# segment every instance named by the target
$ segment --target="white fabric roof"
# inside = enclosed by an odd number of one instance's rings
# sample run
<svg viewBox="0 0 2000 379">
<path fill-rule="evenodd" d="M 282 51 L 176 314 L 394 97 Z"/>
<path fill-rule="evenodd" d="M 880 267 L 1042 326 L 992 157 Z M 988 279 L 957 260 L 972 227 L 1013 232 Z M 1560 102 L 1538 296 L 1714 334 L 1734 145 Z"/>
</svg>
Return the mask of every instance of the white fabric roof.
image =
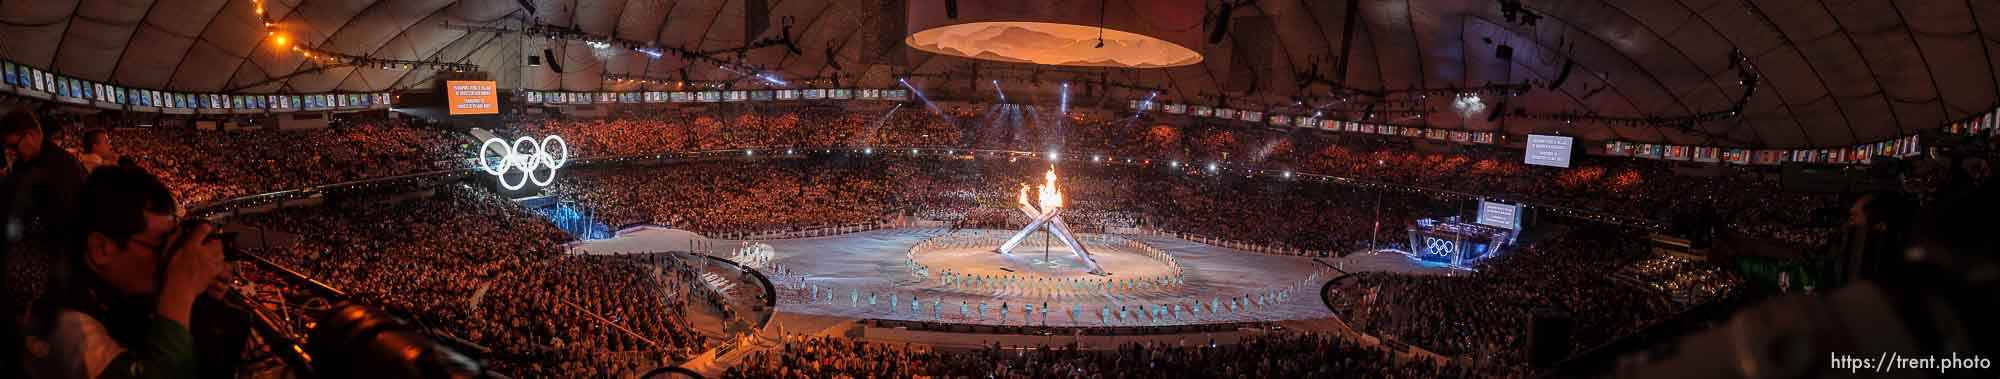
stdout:
<svg viewBox="0 0 2000 379">
<path fill-rule="evenodd" d="M 1749 54 L 1765 77 L 1742 117 L 1700 125 L 1696 134 L 1663 128 L 1507 120 L 1488 124 L 1483 114 L 1460 118 L 1438 96 L 1427 100 L 1439 114 L 1395 123 L 1480 131 L 1560 132 L 1591 139 L 1768 147 L 1839 146 L 1888 139 L 1988 111 L 2000 101 L 1992 54 L 2000 21 L 2000 2 L 1975 0 L 1900 1 L 1726 0 L 1528 0 L 1528 6 L 1546 17 L 1534 28 L 1507 23 L 1493 0 L 1360 0 L 1362 28 L 1357 30 L 1348 80 L 1355 87 L 1399 89 L 1481 85 L 1490 82 L 1551 81 L 1569 56 L 1578 64 L 1564 87 L 1517 96 L 1511 103 L 1536 113 L 1579 112 L 1621 117 L 1674 116 L 1724 109 L 1741 93 L 1726 56 L 1734 48 Z M 0 0 L 0 56 L 61 74 L 124 86 L 195 92 L 358 92 L 425 87 L 428 72 L 338 67 L 316 72 L 296 54 L 268 42 L 251 0 Z M 515 26 L 526 11 L 517 0 L 271 0 L 264 7 L 299 43 L 341 53 L 400 59 L 437 59 L 478 64 L 510 88 L 583 91 L 636 89 L 603 84 L 604 73 L 670 78 L 689 62 L 622 51 L 601 56 L 580 44 L 446 29 L 443 23 Z M 1256 61 L 1254 92 L 1228 91 L 1230 97 L 1276 104 L 1296 95 L 1293 73 L 1339 52 L 1346 3 L 1339 0 L 1264 0 L 1236 10 L 1231 37 L 1221 44 L 1196 48 L 1208 58 L 1194 66 L 1115 74 L 1132 83 L 1168 89 L 1161 101 L 1206 102 L 1222 82 L 1239 89 L 1230 65 Z M 745 45 L 743 0 L 532 0 L 538 17 L 548 24 L 577 26 L 590 33 L 709 50 Z M 779 69 L 788 78 L 829 74 L 823 50 L 836 48 L 846 72 L 875 85 L 889 85 L 892 72 L 937 72 L 965 67 L 968 60 L 912 52 L 908 68 L 859 65 L 863 26 L 879 17 L 904 17 L 894 12 L 875 12 L 874 0 L 769 0 L 772 25 L 763 36 L 777 35 L 779 17 L 794 17 L 805 55 L 787 56 L 780 47 L 750 53 L 749 62 Z M 526 55 L 539 55 L 544 47 L 558 48 L 567 74 L 523 65 Z M 731 75 L 711 67 L 694 67 L 697 80 Z M 1494 57 L 1497 44 L 1513 46 L 1511 62 Z"/>
</svg>

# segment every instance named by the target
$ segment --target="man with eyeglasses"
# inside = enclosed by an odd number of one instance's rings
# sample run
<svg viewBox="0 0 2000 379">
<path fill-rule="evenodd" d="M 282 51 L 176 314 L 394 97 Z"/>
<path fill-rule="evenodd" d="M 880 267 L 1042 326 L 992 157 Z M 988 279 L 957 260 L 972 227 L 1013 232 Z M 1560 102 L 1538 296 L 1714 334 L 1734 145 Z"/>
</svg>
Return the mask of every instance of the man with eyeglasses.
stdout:
<svg viewBox="0 0 2000 379">
<path fill-rule="evenodd" d="M 30 366 L 38 378 L 194 378 L 197 369 L 194 340 L 189 328 L 196 298 L 228 275 L 220 241 L 209 239 L 216 227 L 205 223 L 182 223 L 177 220 L 177 205 L 170 191 L 155 177 L 136 167 L 108 166 L 95 171 L 81 188 L 78 220 L 69 236 L 70 248 L 61 258 L 66 274 L 35 308 L 35 335 L 41 336 L 30 350 L 36 358 Z"/>
<path fill-rule="evenodd" d="M 54 147 L 39 119 L 29 109 L 15 109 L 0 117 L 0 147 L 9 163 L 4 180 L 0 180 L 0 199 L 7 201 L 5 231 L 9 240 L 17 240 L 26 234 L 29 225 L 38 222 L 48 230 L 65 230 L 73 214 L 76 193 L 80 189 L 85 173 L 81 162 L 64 149 Z"/>
<path fill-rule="evenodd" d="M 4 160 L 4 169 L 0 169 L 0 240 L 0 266 L 16 267 L 23 262 L 38 261 L 12 250 L 18 241 L 60 241 L 52 234 L 66 231 L 72 218 L 75 195 L 81 184 L 84 175 L 79 161 L 62 149 L 52 147 L 38 118 L 28 109 L 18 107 L 0 114 L 0 160 Z M 4 322 L 0 322 L 0 377 L 18 376 L 23 368 L 16 360 L 23 345 L 21 325 L 14 320 L 21 313 L 25 298 L 0 301 L 0 315 L 5 315 Z M 21 288 L 30 284 L 21 282 L 29 278 L 15 278 L 13 270 L 0 270 L 0 288 Z"/>
</svg>

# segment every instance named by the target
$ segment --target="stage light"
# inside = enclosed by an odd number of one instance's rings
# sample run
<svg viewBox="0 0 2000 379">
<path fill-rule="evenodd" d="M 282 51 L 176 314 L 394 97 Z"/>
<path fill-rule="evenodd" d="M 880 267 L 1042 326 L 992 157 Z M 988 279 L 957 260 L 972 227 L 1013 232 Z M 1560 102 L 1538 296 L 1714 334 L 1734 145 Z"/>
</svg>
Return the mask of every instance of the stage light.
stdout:
<svg viewBox="0 0 2000 379">
<path fill-rule="evenodd" d="M 788 83 L 774 76 L 776 75 L 768 74 L 769 73 L 760 75 L 760 78 L 768 83 L 779 86 L 786 86 Z"/>
<path fill-rule="evenodd" d="M 915 94 L 918 99 L 924 103 L 927 108 L 936 115 L 949 117 L 936 105 L 930 101 L 926 95 L 924 95 L 922 91 L 916 88 L 904 79 L 900 78 L 897 81 L 912 93 Z M 898 108 L 901 107 L 899 103 Z"/>
<path fill-rule="evenodd" d="M 1455 109 L 1464 117 L 1468 118 L 1486 108 L 1481 98 L 1475 93 L 1467 93 L 1459 94 L 1454 100 L 1452 104 Z"/>
<path fill-rule="evenodd" d="M 1062 108 L 1058 109 L 1058 114 L 1070 114 L 1070 82 L 1062 82 Z"/>
<path fill-rule="evenodd" d="M 1060 160 L 1060 156 L 1059 153 L 1054 152 L 1050 152 L 1047 156 L 1049 160 Z"/>
</svg>

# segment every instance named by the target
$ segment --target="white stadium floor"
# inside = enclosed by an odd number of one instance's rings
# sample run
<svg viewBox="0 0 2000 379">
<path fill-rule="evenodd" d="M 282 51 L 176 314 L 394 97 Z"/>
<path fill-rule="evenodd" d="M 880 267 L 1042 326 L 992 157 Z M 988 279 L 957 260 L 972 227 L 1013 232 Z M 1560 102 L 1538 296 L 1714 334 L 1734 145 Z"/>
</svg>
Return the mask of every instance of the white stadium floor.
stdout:
<svg viewBox="0 0 2000 379">
<path fill-rule="evenodd" d="M 919 277 L 907 256 L 912 246 L 947 232 L 940 229 L 890 229 L 825 237 L 764 241 L 773 248 L 772 258 L 766 262 L 748 262 L 779 286 L 778 312 L 860 319 L 882 319 L 1001 325 L 1100 326 L 1143 326 L 1323 319 L 1333 317 L 1317 294 L 1322 283 L 1339 275 L 1334 266 L 1349 272 L 1380 270 L 1443 273 L 1449 270 L 1415 264 L 1399 253 L 1360 253 L 1344 258 L 1319 259 L 1250 253 L 1163 236 L 1127 236 L 1171 254 L 1183 271 L 1185 286 L 1079 295 L 1037 296 L 1018 289 L 980 290 L 944 287 L 937 275 L 948 269 L 964 273 L 1017 275 L 1024 277 L 1093 278 L 1060 246 L 1049 255 L 1064 264 L 1049 268 L 1032 264 L 1041 258 L 1041 247 L 1024 245 L 1011 258 L 969 247 L 934 250 L 917 258 L 929 271 L 929 277 Z M 626 231 L 613 238 L 579 243 L 571 247 L 572 253 L 606 254 L 687 249 L 700 241 L 712 246 L 711 254 L 729 256 L 743 241 L 710 240 L 683 230 L 643 228 Z M 1124 279 L 1172 272 L 1156 261 L 1126 249 L 1086 244 L 1113 279 Z M 1141 307 L 1151 310 L 1164 305 L 1174 310 L 1158 318 L 1139 315 Z M 1038 309 L 1031 322 L 1021 314 L 1023 303 L 1031 303 Z M 922 301 L 918 311 L 910 309 L 912 296 Z M 1002 303 L 1010 308 L 1006 319 L 999 318 Z M 985 317 L 978 316 L 980 303 L 988 305 Z M 1116 315 L 1121 306 L 1128 311 L 1123 321 Z M 1232 297 L 1238 300 L 1237 310 L 1228 309 Z M 1214 302 L 1223 305 L 1219 313 L 1209 308 Z M 1202 303 L 1200 312 L 1189 310 L 1197 302 Z M 968 315 L 960 317 L 960 304 L 964 304 Z M 1111 315 L 1107 321 L 1099 313 L 1107 309 Z M 1081 310 L 1075 318 L 1070 315 L 1072 308 Z M 1054 309 L 1041 313 L 1045 303 Z M 1265 304 L 1254 304 L 1261 294 Z"/>
</svg>

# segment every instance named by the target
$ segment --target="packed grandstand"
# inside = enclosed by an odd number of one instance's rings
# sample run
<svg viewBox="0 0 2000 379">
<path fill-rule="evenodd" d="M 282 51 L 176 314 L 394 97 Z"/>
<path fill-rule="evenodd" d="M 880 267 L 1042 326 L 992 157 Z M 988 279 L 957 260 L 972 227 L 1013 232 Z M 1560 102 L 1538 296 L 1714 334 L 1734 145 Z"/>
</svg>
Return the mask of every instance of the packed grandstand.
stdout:
<svg viewBox="0 0 2000 379">
<path fill-rule="evenodd" d="M 1159 378 L 1836 377 L 1906 361 L 1861 362 L 1875 353 L 1967 357 L 1937 377 L 1991 377 L 1994 304 L 1991 160 L 2000 157 L 2000 91 L 1979 19 L 2000 19 L 1993 4 L 1810 4 L 1778 10 L 1765 1 L 1695 2 L 1102 0 L 520 2 L 69 1 L 0 2 L 0 236 L 1 377 L 970 378 Z"/>
<path fill-rule="evenodd" d="M 730 158 L 681 162 L 613 162 L 573 169 L 551 193 L 594 210 L 605 225 L 662 224 L 704 233 L 807 229 L 906 217 L 948 222 L 960 227 L 1025 223 L 1023 216 L 985 205 L 1008 202 L 1011 192 L 985 183 L 1028 181 L 1048 163 L 1037 151 L 984 159 L 952 159 L 940 148 L 1024 151 L 1029 147 L 1057 145 L 1064 155 L 1150 162 L 1137 167 L 1072 161 L 1078 224 L 1097 229 L 1146 227 L 1256 245 L 1285 247 L 1272 253 L 1337 256 L 1375 249 L 1405 249 L 1408 240 L 1372 237 L 1377 225 L 1406 226 L 1416 218 L 1455 214 L 1468 194 L 1483 194 L 1631 220 L 1689 218 L 1674 212 L 1696 209 L 1724 212 L 1701 223 L 1674 222 L 1678 230 L 1741 233 L 1823 249 L 1842 204 L 1837 196 L 1782 194 L 1768 176 L 1751 171 L 1712 176 L 1675 175 L 1664 163 L 1624 159 L 1590 159 L 1574 167 L 1531 177 L 1509 150 L 1422 153 L 1380 141 L 1206 126 L 1079 117 L 1046 140 L 992 134 L 999 128 L 931 113 L 907 112 L 885 120 L 823 107 L 745 107 L 697 111 L 636 111 L 604 119 L 516 116 L 500 134 L 568 136 L 579 156 L 598 158 L 725 150 Z M 287 209 L 244 216 L 233 222 L 303 235 L 299 244 L 262 253 L 378 304 L 407 313 L 434 332 L 492 348 L 491 366 L 518 376 L 589 377 L 649 368 L 715 347 L 720 337 L 697 334 L 684 311 L 699 274 L 674 260 L 637 257 L 564 256 L 559 246 L 572 238 L 542 217 L 474 184 L 438 186 L 433 196 Z M 1358 329 L 1463 360 L 1428 364 L 1385 360 L 1372 347 L 1325 337 L 1274 336 L 1209 354 L 1200 348 L 1131 346 L 1107 353 L 1054 350 L 940 352 L 819 337 L 755 356 L 730 376 L 956 376 L 971 372 L 1086 367 L 1103 372 L 1126 372 L 1126 362 L 1151 360 L 1258 377 L 1357 372 L 1359 366 L 1404 367 L 1369 373 L 1418 376 L 1523 373 L 1523 320 L 1537 305 L 1558 304 L 1579 316 L 1575 352 L 1606 343 L 1707 302 L 1732 300 L 1743 280 L 1700 261 L 1642 268 L 1641 284 L 1713 286 L 1694 298 L 1616 280 L 1616 274 L 1653 257 L 1644 227 L 1606 223 L 1551 230 L 1468 278 L 1363 272 L 1337 282 L 1326 299 Z M 471 153 L 462 133 L 383 116 L 351 116 L 339 127 L 314 131 L 200 131 L 169 127 L 118 127 L 111 114 L 67 119 L 52 134 L 60 147 L 78 150 L 83 132 L 108 124 L 112 151 L 159 175 L 189 209 L 252 194 L 450 169 Z M 847 152 L 810 158 L 742 159 L 736 151 L 822 150 Z M 1294 180 L 1278 171 L 1367 179 L 1353 182 Z M 436 184 L 425 183 L 352 195 L 365 199 Z M 827 360 L 811 370 L 770 361 Z M 1340 358 L 1311 361 L 1273 358 L 1271 353 Z M 1219 162 L 1237 173 L 1211 171 L 1194 163 Z M 1769 212 L 1771 205 L 1828 211 Z M 462 305 L 476 291 L 484 295 L 475 308 Z M 895 153 L 918 146 L 936 156 Z M 1700 276 L 1698 284 L 1674 284 L 1683 276 Z M 16 300 L 31 300 L 35 291 L 16 291 Z M 676 275 L 644 275 L 657 266 Z M 303 143 L 328 149 L 293 149 Z"/>
</svg>

